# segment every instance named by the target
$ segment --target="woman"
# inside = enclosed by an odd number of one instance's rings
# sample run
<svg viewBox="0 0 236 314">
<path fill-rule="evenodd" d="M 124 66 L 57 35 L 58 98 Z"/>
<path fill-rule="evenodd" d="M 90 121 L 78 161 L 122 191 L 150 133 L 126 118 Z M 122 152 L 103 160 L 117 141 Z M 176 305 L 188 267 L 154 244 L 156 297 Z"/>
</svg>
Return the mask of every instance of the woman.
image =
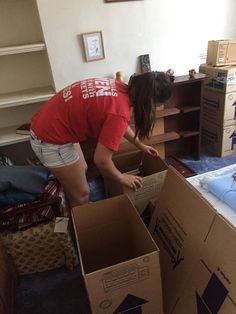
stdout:
<svg viewBox="0 0 236 314">
<path fill-rule="evenodd" d="M 151 72 L 131 77 L 128 86 L 122 82 L 107 78 L 101 79 L 89 79 L 77 82 L 63 89 L 46 102 L 31 120 L 31 146 L 38 158 L 58 179 L 61 183 L 69 199 L 71 207 L 87 203 L 89 198 L 89 188 L 86 178 L 87 165 L 79 143 L 89 138 L 97 138 L 98 142 L 94 154 L 94 162 L 102 174 L 118 181 L 125 186 L 135 189 L 142 186 L 142 179 L 138 176 L 121 173 L 115 166 L 112 160 L 112 155 L 118 149 L 123 136 L 143 152 L 156 156 L 158 152 L 152 147 L 144 144 L 140 141 L 149 137 L 155 122 L 155 108 L 169 98 L 171 94 L 171 83 L 168 76 L 161 72 Z M 133 112 L 135 127 L 135 134 L 129 126 L 131 106 Z"/>
</svg>

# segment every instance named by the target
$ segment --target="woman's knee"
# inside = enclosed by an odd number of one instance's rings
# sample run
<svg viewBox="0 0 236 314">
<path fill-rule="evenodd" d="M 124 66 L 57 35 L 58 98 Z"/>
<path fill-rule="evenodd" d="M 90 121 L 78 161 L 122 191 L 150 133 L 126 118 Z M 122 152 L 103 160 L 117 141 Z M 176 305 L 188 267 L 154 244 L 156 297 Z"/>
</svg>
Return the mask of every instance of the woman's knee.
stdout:
<svg viewBox="0 0 236 314">
<path fill-rule="evenodd" d="M 70 202 L 70 206 L 73 207 L 85 204 L 89 202 L 89 196 L 90 192 L 88 188 L 85 188 L 81 190 L 74 193 L 69 193 L 68 197 Z"/>
</svg>

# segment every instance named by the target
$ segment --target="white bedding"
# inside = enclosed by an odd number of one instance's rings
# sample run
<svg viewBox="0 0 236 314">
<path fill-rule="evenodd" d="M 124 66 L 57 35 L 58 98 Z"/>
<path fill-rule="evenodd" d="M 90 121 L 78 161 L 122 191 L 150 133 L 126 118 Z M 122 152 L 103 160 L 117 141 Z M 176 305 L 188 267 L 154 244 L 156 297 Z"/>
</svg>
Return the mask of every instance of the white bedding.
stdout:
<svg viewBox="0 0 236 314">
<path fill-rule="evenodd" d="M 206 177 L 210 177 L 214 176 L 219 175 L 226 172 L 227 171 L 231 171 L 236 173 L 236 164 L 235 164 L 228 166 L 209 172 L 188 178 L 187 179 L 188 182 L 192 184 L 211 205 L 216 209 L 218 213 L 225 217 L 228 221 L 236 227 L 236 211 L 220 200 L 211 193 L 206 190 L 206 189 L 202 188 L 200 183 L 203 178 Z"/>
</svg>

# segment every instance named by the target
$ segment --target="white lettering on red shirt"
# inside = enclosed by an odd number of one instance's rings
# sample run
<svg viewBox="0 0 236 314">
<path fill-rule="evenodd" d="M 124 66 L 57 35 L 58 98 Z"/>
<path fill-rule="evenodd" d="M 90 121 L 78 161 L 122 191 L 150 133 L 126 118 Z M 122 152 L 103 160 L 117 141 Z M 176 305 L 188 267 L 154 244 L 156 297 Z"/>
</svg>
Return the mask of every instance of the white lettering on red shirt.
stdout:
<svg viewBox="0 0 236 314">
<path fill-rule="evenodd" d="M 82 81 L 81 83 L 81 87 L 82 95 L 83 99 L 92 98 L 96 96 L 98 97 L 101 96 L 110 96 L 117 97 L 118 95 L 117 90 L 114 79 L 98 79 L 94 80 L 90 80 Z"/>
</svg>

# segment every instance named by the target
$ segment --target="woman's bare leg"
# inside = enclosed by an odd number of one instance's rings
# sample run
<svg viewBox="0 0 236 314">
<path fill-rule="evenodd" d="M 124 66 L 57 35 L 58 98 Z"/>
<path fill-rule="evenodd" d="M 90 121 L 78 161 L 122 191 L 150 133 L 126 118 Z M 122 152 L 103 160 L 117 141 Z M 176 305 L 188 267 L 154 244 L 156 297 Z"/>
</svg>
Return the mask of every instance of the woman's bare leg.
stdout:
<svg viewBox="0 0 236 314">
<path fill-rule="evenodd" d="M 76 144 L 76 148 L 79 152 L 80 157 L 78 161 L 71 165 L 66 166 L 58 168 L 49 168 L 49 169 L 61 183 L 69 200 L 71 208 L 80 205 L 87 203 L 89 199 L 89 188 L 86 177 L 87 165 L 85 160 L 81 149 L 79 144 Z"/>
</svg>

